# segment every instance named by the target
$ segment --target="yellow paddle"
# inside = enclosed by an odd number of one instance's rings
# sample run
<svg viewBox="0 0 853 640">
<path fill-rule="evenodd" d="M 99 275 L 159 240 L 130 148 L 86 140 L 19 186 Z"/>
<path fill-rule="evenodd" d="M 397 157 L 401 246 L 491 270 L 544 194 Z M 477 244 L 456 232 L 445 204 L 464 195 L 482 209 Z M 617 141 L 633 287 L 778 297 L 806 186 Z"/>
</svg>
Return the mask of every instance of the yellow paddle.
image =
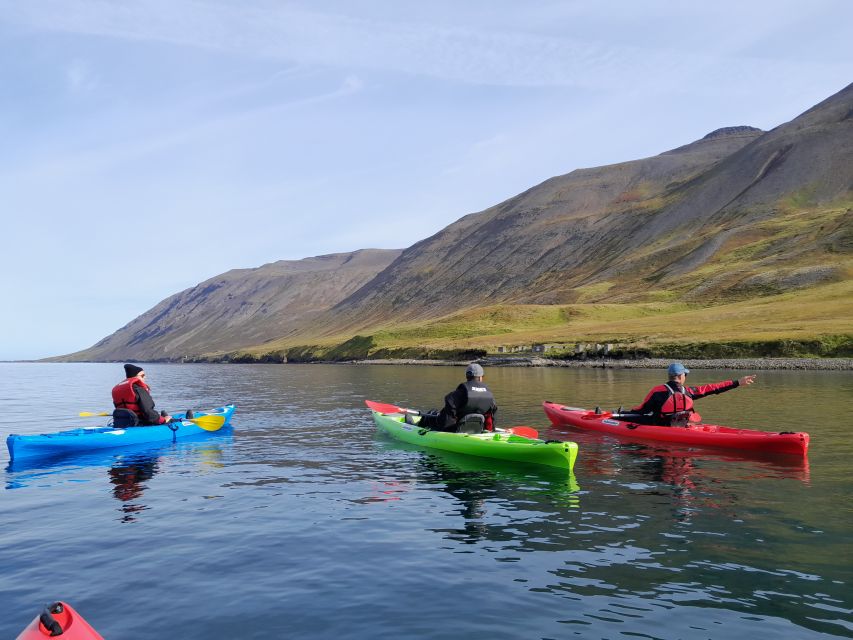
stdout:
<svg viewBox="0 0 853 640">
<path fill-rule="evenodd" d="M 217 431 L 225 424 L 225 416 L 221 415 L 206 415 L 187 419 L 182 419 L 193 423 L 207 431 Z M 96 413 L 92 412 L 80 412 L 79 417 L 111 416 L 113 413 L 105 412 L 100 412 Z"/>
</svg>

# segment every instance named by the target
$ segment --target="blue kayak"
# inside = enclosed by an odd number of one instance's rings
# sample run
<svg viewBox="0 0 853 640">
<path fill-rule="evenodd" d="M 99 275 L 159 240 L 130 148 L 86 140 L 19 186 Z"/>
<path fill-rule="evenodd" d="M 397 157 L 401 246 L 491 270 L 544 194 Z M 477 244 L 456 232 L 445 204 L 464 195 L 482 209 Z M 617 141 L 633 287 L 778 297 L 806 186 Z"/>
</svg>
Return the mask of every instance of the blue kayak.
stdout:
<svg viewBox="0 0 853 640">
<path fill-rule="evenodd" d="M 231 404 L 213 410 L 194 412 L 194 420 L 203 419 L 197 424 L 184 418 L 186 414 L 180 413 L 172 416 L 180 421 L 165 425 L 133 427 L 124 429 L 116 429 L 112 426 L 105 426 L 89 428 L 80 428 L 48 434 L 28 435 L 9 434 L 6 441 L 11 460 L 27 457 L 48 456 L 99 449 L 160 442 L 169 442 L 175 439 L 202 434 L 212 430 L 209 423 L 220 424 L 224 417 L 224 425 L 228 424 L 236 406 Z M 205 416 L 220 417 L 219 420 L 204 420 Z"/>
</svg>

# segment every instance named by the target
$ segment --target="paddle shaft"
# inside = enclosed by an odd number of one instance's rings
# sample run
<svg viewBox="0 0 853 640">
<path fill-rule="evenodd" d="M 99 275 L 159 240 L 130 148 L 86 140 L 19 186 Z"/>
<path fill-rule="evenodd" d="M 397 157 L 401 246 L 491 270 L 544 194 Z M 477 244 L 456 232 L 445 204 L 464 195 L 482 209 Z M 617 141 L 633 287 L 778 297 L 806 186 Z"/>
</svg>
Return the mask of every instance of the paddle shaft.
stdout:
<svg viewBox="0 0 853 640">
<path fill-rule="evenodd" d="M 193 423 L 207 431 L 218 431 L 225 423 L 225 417 L 221 415 L 206 415 L 197 417 L 179 419 L 178 421 L 185 421 Z M 88 417 L 111 416 L 113 413 L 103 412 L 79 412 L 80 417 Z"/>
</svg>

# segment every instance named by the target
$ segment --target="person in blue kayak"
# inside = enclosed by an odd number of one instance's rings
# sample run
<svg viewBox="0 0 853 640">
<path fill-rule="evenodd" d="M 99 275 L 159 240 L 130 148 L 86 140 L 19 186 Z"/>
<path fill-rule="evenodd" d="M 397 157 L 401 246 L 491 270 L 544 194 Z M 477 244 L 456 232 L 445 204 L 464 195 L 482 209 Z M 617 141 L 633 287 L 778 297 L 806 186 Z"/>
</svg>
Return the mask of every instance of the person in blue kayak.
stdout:
<svg viewBox="0 0 853 640">
<path fill-rule="evenodd" d="M 459 384 L 455 390 L 445 396 L 444 407 L 441 411 L 422 414 L 419 426 L 433 430 L 453 432 L 470 430 L 460 425 L 467 424 L 467 416 L 471 416 L 472 430 L 476 430 L 477 416 L 483 416 L 483 420 L 479 424 L 480 430 L 484 429 L 490 431 L 494 430 L 494 414 L 498 411 L 494 396 L 483 381 L 484 373 L 483 367 L 476 363 L 470 363 L 466 369 L 466 381 Z"/>
<path fill-rule="evenodd" d="M 701 416 L 693 411 L 694 400 L 707 396 L 722 393 L 739 387 L 752 384 L 755 380 L 756 375 L 747 375 L 739 379 L 695 386 L 686 386 L 686 378 L 689 371 L 683 364 L 676 362 L 670 365 L 668 369 L 669 382 L 655 387 L 649 392 L 641 405 L 633 408 L 629 414 L 622 413 L 620 418 L 643 423 L 664 426 L 686 426 L 689 422 L 701 422 Z"/>
<path fill-rule="evenodd" d="M 121 428 L 136 426 L 143 426 L 164 424 L 170 422 L 171 417 L 164 412 L 160 413 L 155 410 L 155 403 L 150 394 L 150 388 L 145 381 L 146 373 L 141 367 L 129 363 L 124 365 L 126 379 L 112 388 L 112 398 L 115 409 L 113 413 L 113 422 L 116 427 Z"/>
</svg>

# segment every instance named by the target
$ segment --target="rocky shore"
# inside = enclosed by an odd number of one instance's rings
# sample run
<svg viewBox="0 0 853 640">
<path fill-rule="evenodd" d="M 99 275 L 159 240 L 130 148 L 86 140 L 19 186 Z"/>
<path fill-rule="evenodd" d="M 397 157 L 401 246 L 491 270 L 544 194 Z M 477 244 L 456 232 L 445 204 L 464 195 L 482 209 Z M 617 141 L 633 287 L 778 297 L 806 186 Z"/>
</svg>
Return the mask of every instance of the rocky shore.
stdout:
<svg viewBox="0 0 853 640">
<path fill-rule="evenodd" d="M 744 359 L 685 359 L 679 360 L 689 369 L 776 370 L 827 370 L 846 371 L 853 370 L 853 358 L 746 358 Z M 664 369 L 673 361 L 670 359 L 650 358 L 633 360 L 623 359 L 610 359 L 560 360 L 536 357 L 484 357 L 476 361 L 484 366 L 527 367 L 607 368 L 638 369 Z M 351 361 L 358 364 L 397 365 L 462 366 L 468 361 L 427 360 L 409 359 L 384 359 L 382 360 L 363 360 Z"/>
</svg>

